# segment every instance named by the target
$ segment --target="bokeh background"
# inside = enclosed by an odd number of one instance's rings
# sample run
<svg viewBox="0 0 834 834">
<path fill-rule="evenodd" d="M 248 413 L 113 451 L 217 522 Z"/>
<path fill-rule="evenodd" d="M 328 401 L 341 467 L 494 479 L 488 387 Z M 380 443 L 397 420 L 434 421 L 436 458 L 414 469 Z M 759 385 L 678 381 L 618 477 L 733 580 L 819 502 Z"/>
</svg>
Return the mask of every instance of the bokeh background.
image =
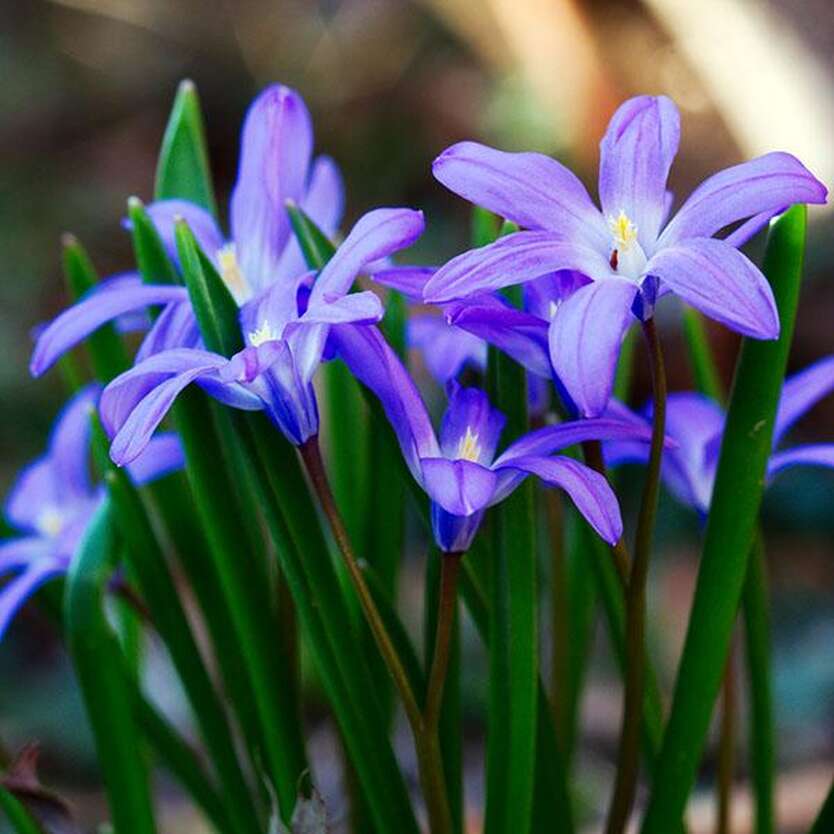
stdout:
<svg viewBox="0 0 834 834">
<path fill-rule="evenodd" d="M 593 189 L 599 138 L 618 101 L 631 94 L 665 92 L 682 109 L 684 137 L 670 186 L 682 195 L 711 171 L 773 149 L 795 152 L 829 187 L 834 179 L 834 14 L 829 0 L 228 0 L 29 0 L 0 3 L 0 442 L 0 493 L 6 491 L 20 465 L 38 453 L 63 396 L 57 373 L 35 382 L 27 374 L 32 329 L 66 304 L 59 263 L 59 235 L 71 230 L 87 245 L 103 275 L 130 268 L 129 240 L 119 225 L 127 195 L 151 196 L 155 158 L 177 82 L 187 76 L 198 84 L 206 115 L 212 165 L 222 206 L 235 176 L 239 125 L 248 102 L 263 85 L 277 80 L 300 89 L 314 113 L 317 147 L 335 157 L 348 179 L 348 220 L 375 204 L 410 205 L 426 209 L 430 225 L 414 256 L 427 263 L 439 262 L 466 247 L 469 207 L 439 186 L 430 175 L 431 160 L 451 142 L 470 137 L 503 147 L 546 151 L 571 164 Z M 781 812 L 784 831 L 803 830 L 831 776 L 834 747 L 834 476 L 808 470 L 786 477 L 768 493 L 766 520 L 773 582 Z M 0 648 L 0 739 L 10 751 L 35 738 L 41 742 L 44 777 L 73 799 L 82 821 L 95 819 L 100 801 L 99 779 L 71 673 L 48 617 L 31 605 Z M 697 523 L 665 498 L 653 579 L 654 641 L 660 667 L 670 676 L 684 629 L 697 556 Z M 831 211 L 813 210 L 807 270 L 791 364 L 794 370 L 834 350 L 834 221 Z M 619 696 L 604 640 L 600 637 L 586 700 L 582 756 L 589 804 L 608 782 L 619 719 Z M 472 803 L 477 806 L 482 669 L 474 646 L 466 699 L 471 717 Z M 660 309 L 673 389 L 691 387 L 673 301 Z M 833 396 L 800 425 L 797 435 L 834 441 Z M 693 807 L 693 832 L 711 829 L 711 753 Z M 710 328 L 726 380 L 730 378 L 737 341 L 721 328 Z M 741 798 L 734 831 L 750 831 L 749 802 Z M 175 711 L 180 703 L 161 669 L 158 690 Z M 638 374 L 635 404 L 646 394 L 646 376 Z M 739 792 L 745 795 L 746 771 L 740 756 Z M 183 818 L 170 831 L 192 830 Z"/>
</svg>

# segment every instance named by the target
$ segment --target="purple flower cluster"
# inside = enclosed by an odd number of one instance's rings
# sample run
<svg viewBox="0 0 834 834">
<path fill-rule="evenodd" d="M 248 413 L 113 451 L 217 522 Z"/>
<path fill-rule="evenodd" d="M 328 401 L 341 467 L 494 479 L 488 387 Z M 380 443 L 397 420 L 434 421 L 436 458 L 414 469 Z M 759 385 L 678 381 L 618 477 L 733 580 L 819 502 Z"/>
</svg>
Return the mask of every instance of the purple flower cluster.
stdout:
<svg viewBox="0 0 834 834">
<path fill-rule="evenodd" d="M 134 366 L 106 386 L 98 401 L 102 422 L 112 439 L 111 456 L 118 465 L 132 464 L 138 481 L 160 474 L 180 462 L 173 437 L 154 434 L 179 393 L 192 382 L 229 407 L 263 411 L 294 445 L 303 445 L 320 427 L 313 379 L 321 362 L 337 355 L 379 399 L 399 441 L 409 471 L 431 499 L 434 536 L 444 551 L 463 551 L 470 545 L 486 509 L 505 498 L 528 475 L 565 491 L 601 537 L 614 544 L 623 532 L 617 499 L 603 476 L 570 457 L 554 455 L 559 449 L 586 441 L 604 440 L 610 462 L 647 459 L 651 414 L 632 415 L 611 399 L 620 346 L 631 323 L 650 319 L 660 298 L 671 293 L 739 333 L 764 340 L 778 337 L 780 321 L 768 281 L 738 247 L 791 203 L 824 203 L 827 191 L 795 158 L 785 153 L 770 154 L 710 176 L 672 215 L 667 179 L 679 142 L 679 112 L 667 97 L 637 96 L 618 108 L 600 145 L 599 209 L 575 175 L 555 160 L 536 153 L 507 153 L 468 141 L 453 146 L 437 157 L 433 171 L 438 180 L 458 195 L 515 223 L 521 230 L 458 256 L 438 268 L 391 266 L 389 256 L 413 244 L 425 228 L 422 213 L 404 208 L 379 208 L 361 216 L 321 271 L 309 270 L 292 231 L 287 204 L 298 204 L 328 237 L 337 234 L 345 201 L 340 173 L 329 157 L 314 157 L 311 118 L 299 94 L 275 85 L 254 100 L 243 126 L 238 177 L 230 202 L 230 233 L 225 235 L 207 211 L 181 200 L 151 203 L 148 214 L 176 265 L 175 223 L 185 221 L 238 305 L 243 349 L 230 358 L 205 349 L 185 286 L 146 284 L 134 273 L 114 277 L 47 325 L 38 338 L 30 366 L 36 377 L 105 322 L 160 307 L 136 356 Z M 17 573 L 0 598 L 0 633 L 18 604 L 41 582 L 64 569 L 101 492 L 87 482 L 85 412 L 97 395 L 88 391 L 69 406 L 54 432 L 49 454 L 24 472 L 7 505 L 7 516 L 24 535 L 0 546 L 0 574 Z M 716 405 L 694 395 L 678 393 L 670 398 L 665 476 L 675 492 L 703 512 L 708 507 L 724 418 Z M 488 343 L 524 366 L 531 382 L 530 412 L 546 417 L 553 393 L 574 419 L 516 437 L 496 455 L 504 420 L 482 391 L 456 382 L 464 370 L 477 377 L 485 368 Z M 372 290 L 350 291 L 361 274 L 437 311 L 416 311 L 409 320 L 409 344 L 420 352 L 431 375 L 447 387 L 449 401 L 438 436 L 409 372 L 375 326 L 384 313 L 379 297 Z M 830 359 L 786 382 L 777 436 L 833 385 Z M 830 445 L 774 453 L 770 474 L 802 462 L 833 464 Z M 523 304 L 515 306 L 499 291 L 522 283 Z"/>
</svg>

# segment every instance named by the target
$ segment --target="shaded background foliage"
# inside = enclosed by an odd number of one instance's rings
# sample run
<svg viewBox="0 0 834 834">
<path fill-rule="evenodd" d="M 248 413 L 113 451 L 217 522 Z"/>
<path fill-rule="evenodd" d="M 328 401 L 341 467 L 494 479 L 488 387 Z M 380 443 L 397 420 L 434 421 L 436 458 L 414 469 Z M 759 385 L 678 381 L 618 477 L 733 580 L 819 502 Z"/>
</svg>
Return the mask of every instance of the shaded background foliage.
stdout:
<svg viewBox="0 0 834 834">
<path fill-rule="evenodd" d="M 64 230 L 82 238 L 104 275 L 130 267 L 130 242 L 119 223 L 128 194 L 149 198 L 161 134 L 178 79 L 189 76 L 197 82 L 205 109 L 211 156 L 221 207 L 234 179 L 239 126 L 248 101 L 261 86 L 277 79 L 302 91 L 314 114 L 317 148 L 335 156 L 347 179 L 348 221 L 375 204 L 409 204 L 427 210 L 429 229 L 413 254 L 428 263 L 438 262 L 466 246 L 469 208 L 430 178 L 430 161 L 458 138 L 475 138 L 511 149 L 539 149 L 569 161 L 587 180 L 596 167 L 597 141 L 617 102 L 636 92 L 666 92 L 681 105 L 685 131 L 671 186 L 683 194 L 711 171 L 772 148 L 793 151 L 829 186 L 834 178 L 834 20 L 826 1 L 707 0 L 697 3 L 656 0 L 245 0 L 209 4 L 190 0 L 31 0 L 0 5 L 0 246 L 3 259 L 0 296 L 0 486 L 5 492 L 19 466 L 38 452 L 63 394 L 56 374 L 36 384 L 27 374 L 32 328 L 64 306 L 57 241 Z M 766 511 L 775 594 L 776 688 L 782 768 L 800 819 L 829 777 L 822 762 L 834 751 L 834 525 L 834 480 L 829 473 L 801 470 L 785 476 L 768 494 Z M 0 737 L 11 747 L 39 737 L 50 778 L 95 799 L 97 779 L 81 710 L 67 664 L 44 615 L 30 608 L 0 648 Z M 653 576 L 653 638 L 667 674 L 682 638 L 691 590 L 698 531 L 694 518 L 663 498 L 659 558 Z M 831 212 L 813 211 L 808 264 L 791 364 L 793 370 L 834 349 L 831 322 L 834 318 L 834 219 Z M 603 644 L 587 699 L 584 756 L 605 776 L 615 740 L 619 705 Z M 673 303 L 661 306 L 672 389 L 691 387 Z M 474 744 L 479 742 L 483 673 L 477 655 L 464 665 Z M 797 430 L 808 437 L 834 438 L 834 399 L 828 398 Z M 710 328 L 725 376 L 731 372 L 737 339 L 723 329 Z M 178 708 L 164 668 L 159 673 L 159 695 Z M 638 372 L 635 404 L 647 394 L 647 375 Z"/>
</svg>

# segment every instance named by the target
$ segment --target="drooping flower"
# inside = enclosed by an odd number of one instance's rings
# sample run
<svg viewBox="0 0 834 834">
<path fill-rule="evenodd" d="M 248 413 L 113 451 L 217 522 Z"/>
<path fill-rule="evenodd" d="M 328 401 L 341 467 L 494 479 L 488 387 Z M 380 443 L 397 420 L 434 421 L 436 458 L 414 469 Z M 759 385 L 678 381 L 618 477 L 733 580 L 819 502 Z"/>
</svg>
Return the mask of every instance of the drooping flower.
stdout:
<svg viewBox="0 0 834 834">
<path fill-rule="evenodd" d="M 183 200 L 160 200 L 146 208 L 173 262 L 178 263 L 175 235 L 175 219 L 185 219 L 204 253 L 211 259 L 240 306 L 275 284 L 295 281 L 307 268 L 291 228 L 285 202 L 296 202 L 328 236 L 335 233 L 343 215 L 344 191 L 341 176 L 333 160 L 326 156 L 312 157 L 313 135 L 310 115 L 302 98 L 293 90 L 276 84 L 263 91 L 250 106 L 243 126 L 238 176 L 231 200 L 230 213 L 231 236 L 226 239 L 212 216 L 202 208 Z M 30 365 L 33 376 L 41 375 L 62 355 L 110 319 L 158 305 L 165 306 L 140 349 L 137 361 L 163 349 L 201 347 L 198 330 L 185 287 L 146 284 L 134 273 L 105 281 L 81 301 L 63 312 L 39 334 Z"/>
<path fill-rule="evenodd" d="M 266 286 L 258 295 L 244 303 L 239 313 L 245 348 L 230 358 L 203 349 L 176 348 L 152 354 L 112 381 L 102 393 L 100 408 L 103 424 L 113 439 L 110 456 L 121 466 L 140 454 L 179 393 L 194 381 L 226 405 L 247 410 L 262 410 L 293 444 L 300 445 L 318 431 L 318 412 L 312 380 L 321 361 L 329 332 L 347 323 L 366 324 L 381 320 L 383 312 L 378 296 L 369 291 L 348 294 L 357 275 L 368 264 L 410 245 L 423 231 L 422 213 L 408 209 L 377 209 L 362 216 L 318 276 L 308 271 Z"/>
<path fill-rule="evenodd" d="M 708 397 L 692 392 L 672 393 L 668 398 L 666 432 L 678 445 L 665 453 L 663 464 L 663 478 L 670 491 L 683 503 L 706 515 L 709 509 L 718 462 L 725 418 L 722 408 Z M 767 466 L 767 476 L 769 480 L 789 468 L 796 466 L 821 466 L 834 468 L 834 443 L 806 444 L 782 450 L 778 448 L 789 429 L 811 408 L 834 389 L 834 355 L 817 362 L 786 380 L 784 384 L 774 425 L 773 450 Z M 642 446 L 628 442 L 613 442 L 605 445 L 605 459 L 612 466 L 628 462 L 645 463 L 648 455 Z M 651 419 L 651 409 L 649 405 L 642 413 L 648 423 Z M 630 419 L 617 408 L 611 412 L 624 419 Z"/>
<path fill-rule="evenodd" d="M 88 463 L 91 414 L 99 394 L 98 386 L 89 386 L 77 394 L 67 405 L 55 423 L 46 454 L 29 464 L 20 474 L 5 503 L 5 517 L 19 533 L 18 537 L 0 541 L 0 579 L 8 580 L 0 590 L 0 639 L 19 608 L 38 588 L 50 579 L 65 573 L 88 524 L 104 496 L 103 489 L 91 482 Z M 182 467 L 183 456 L 177 436 L 169 433 L 159 435 L 128 470 L 136 484 L 144 484 Z"/>
<path fill-rule="evenodd" d="M 543 483 L 565 489 L 580 511 L 603 539 L 614 544 L 623 532 L 617 499 L 604 477 L 572 458 L 551 454 L 557 450 L 590 439 L 634 439 L 649 442 L 651 430 L 633 422 L 602 418 L 544 427 L 517 440 L 495 457 L 504 419 L 481 390 L 450 384 L 449 403 L 438 438 L 412 377 L 376 327 L 343 327 L 334 337 L 335 348 L 355 376 L 378 397 L 396 435 L 404 457 L 413 476 L 430 497 L 433 531 L 438 546 L 445 552 L 463 552 L 469 547 L 487 508 L 506 498 L 528 475 L 536 475 Z"/>
<path fill-rule="evenodd" d="M 703 181 L 669 220 L 670 197 L 665 183 L 679 143 L 679 113 L 667 97 L 642 96 L 626 101 L 616 112 L 601 143 L 599 178 L 600 211 L 576 176 L 555 160 L 537 153 L 505 153 L 470 141 L 451 146 L 434 163 L 434 175 L 453 192 L 514 222 L 524 230 L 452 259 L 427 282 L 424 297 L 428 303 L 443 303 L 496 290 L 564 270 L 575 270 L 591 280 L 553 310 L 549 331 L 550 357 L 555 371 L 582 416 L 601 415 L 611 395 L 617 357 L 624 332 L 633 320 L 651 318 L 657 296 L 670 292 L 739 333 L 757 338 L 775 339 L 780 327 L 771 289 L 758 268 L 737 249 L 777 213 L 794 203 L 823 203 L 827 190 L 796 158 L 786 153 L 771 153 L 720 172 Z M 746 221 L 722 240 L 715 236 L 739 221 Z"/>
</svg>

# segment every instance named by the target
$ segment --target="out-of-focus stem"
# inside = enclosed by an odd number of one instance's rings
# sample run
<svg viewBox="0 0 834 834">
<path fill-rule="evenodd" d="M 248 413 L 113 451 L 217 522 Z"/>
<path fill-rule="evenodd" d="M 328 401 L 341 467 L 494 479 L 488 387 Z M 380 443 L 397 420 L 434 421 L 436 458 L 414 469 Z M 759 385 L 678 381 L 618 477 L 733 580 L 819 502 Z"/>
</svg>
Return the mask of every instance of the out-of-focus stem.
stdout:
<svg viewBox="0 0 834 834">
<path fill-rule="evenodd" d="M 722 686 L 721 725 L 718 764 L 718 803 L 716 823 L 716 834 L 729 834 L 731 823 L 731 812 L 735 758 L 736 712 L 736 669 L 734 648 L 731 646 L 726 665 Z"/>
</svg>

